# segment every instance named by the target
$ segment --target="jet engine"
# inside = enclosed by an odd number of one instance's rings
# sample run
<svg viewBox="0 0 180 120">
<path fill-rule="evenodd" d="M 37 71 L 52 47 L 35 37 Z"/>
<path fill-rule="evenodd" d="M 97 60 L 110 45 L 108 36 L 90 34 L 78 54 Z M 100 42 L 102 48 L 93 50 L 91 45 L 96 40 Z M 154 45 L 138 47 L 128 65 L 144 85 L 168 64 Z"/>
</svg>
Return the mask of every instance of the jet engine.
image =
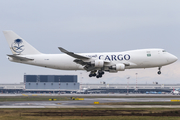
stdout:
<svg viewBox="0 0 180 120">
<path fill-rule="evenodd" d="M 103 67 L 104 65 L 104 61 L 102 60 L 96 60 L 94 61 L 90 64 L 94 64 L 95 67 Z"/>
<path fill-rule="evenodd" d="M 125 69 L 125 65 L 123 64 L 117 64 L 114 66 L 111 67 L 117 71 L 124 71 Z"/>
</svg>

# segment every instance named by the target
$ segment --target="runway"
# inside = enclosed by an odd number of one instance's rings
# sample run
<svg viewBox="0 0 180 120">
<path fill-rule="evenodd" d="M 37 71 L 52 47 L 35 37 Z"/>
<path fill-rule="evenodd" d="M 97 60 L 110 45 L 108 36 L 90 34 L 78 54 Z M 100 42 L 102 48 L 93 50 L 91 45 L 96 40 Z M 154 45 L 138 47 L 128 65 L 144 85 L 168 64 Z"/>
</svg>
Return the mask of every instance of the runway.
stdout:
<svg viewBox="0 0 180 120">
<path fill-rule="evenodd" d="M 98 97 L 100 98 L 84 98 L 84 100 L 80 100 L 62 101 L 18 101 L 16 102 L 14 101 L 0 102 L 0 108 L 180 108 L 180 105 L 95 105 L 94 102 L 105 103 L 122 102 L 169 102 L 173 99 L 178 100 L 180 100 L 180 98 L 179 97 L 159 98 L 148 98 L 144 97 L 140 98 L 102 98 Z"/>
<path fill-rule="evenodd" d="M 108 97 L 107 96 L 111 97 L 112 96 L 114 97 L 125 96 L 123 97 L 128 96 L 174 96 L 171 94 L 127 94 L 129 95 L 125 94 L 50 94 L 44 93 L 46 94 L 42 93 L 44 94 L 35 94 L 28 93 L 24 94 L 0 94 L 0 96 L 25 96 L 23 95 L 32 96 L 79 96 L 77 97 L 81 96 L 85 97 L 83 96 L 91 96 L 96 97 L 96 96 L 100 97 L 104 96 Z M 180 98 L 180 95 L 178 95 L 179 96 Z"/>
</svg>

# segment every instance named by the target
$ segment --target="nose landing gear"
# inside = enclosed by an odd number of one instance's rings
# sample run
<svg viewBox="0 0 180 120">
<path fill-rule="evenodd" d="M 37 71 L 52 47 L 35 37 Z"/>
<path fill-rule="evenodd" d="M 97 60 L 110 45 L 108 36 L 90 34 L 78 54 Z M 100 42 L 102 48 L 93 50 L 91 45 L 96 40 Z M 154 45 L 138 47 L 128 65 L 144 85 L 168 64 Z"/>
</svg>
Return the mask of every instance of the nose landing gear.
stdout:
<svg viewBox="0 0 180 120">
<path fill-rule="evenodd" d="M 161 73 L 161 71 L 156 72 L 160 75 Z"/>
<path fill-rule="evenodd" d="M 158 68 L 159 71 L 157 73 L 159 76 L 161 73 L 161 67 Z"/>
</svg>

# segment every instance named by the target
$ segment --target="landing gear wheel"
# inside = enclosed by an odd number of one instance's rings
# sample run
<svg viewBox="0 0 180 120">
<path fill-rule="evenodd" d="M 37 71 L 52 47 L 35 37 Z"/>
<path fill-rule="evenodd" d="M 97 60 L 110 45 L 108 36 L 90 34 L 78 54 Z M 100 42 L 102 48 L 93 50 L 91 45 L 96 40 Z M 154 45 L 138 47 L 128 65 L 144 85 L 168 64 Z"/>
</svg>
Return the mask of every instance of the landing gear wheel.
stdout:
<svg viewBox="0 0 180 120">
<path fill-rule="evenodd" d="M 89 77 L 95 77 L 96 75 L 96 71 L 91 71 L 89 75 Z"/>
<path fill-rule="evenodd" d="M 92 74 L 89 74 L 89 77 L 92 77 Z"/>
<path fill-rule="evenodd" d="M 161 71 L 160 71 L 157 72 L 159 76 L 161 73 Z"/>
<path fill-rule="evenodd" d="M 161 73 L 161 67 L 158 68 L 159 71 L 157 73 L 159 76 Z"/>
<path fill-rule="evenodd" d="M 94 73 L 93 76 L 96 76 L 96 73 Z"/>
<path fill-rule="evenodd" d="M 97 76 L 96 74 L 96 78 L 101 78 L 102 76 L 105 72 L 101 70 L 99 70 Z"/>
</svg>

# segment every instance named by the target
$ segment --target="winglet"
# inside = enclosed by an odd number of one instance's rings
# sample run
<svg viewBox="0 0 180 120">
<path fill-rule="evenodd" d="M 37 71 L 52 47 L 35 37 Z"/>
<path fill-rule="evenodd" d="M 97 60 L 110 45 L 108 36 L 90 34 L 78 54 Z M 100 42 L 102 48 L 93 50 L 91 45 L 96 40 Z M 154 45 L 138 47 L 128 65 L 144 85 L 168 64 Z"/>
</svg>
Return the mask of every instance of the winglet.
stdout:
<svg viewBox="0 0 180 120">
<path fill-rule="evenodd" d="M 61 47 L 58 47 L 61 52 L 66 53 L 72 53 L 74 52 L 70 52 Z"/>
<path fill-rule="evenodd" d="M 85 56 L 76 54 L 72 52 L 70 52 L 61 47 L 58 47 L 59 50 L 64 53 L 72 57 L 80 59 L 90 59 L 90 58 Z"/>
</svg>

